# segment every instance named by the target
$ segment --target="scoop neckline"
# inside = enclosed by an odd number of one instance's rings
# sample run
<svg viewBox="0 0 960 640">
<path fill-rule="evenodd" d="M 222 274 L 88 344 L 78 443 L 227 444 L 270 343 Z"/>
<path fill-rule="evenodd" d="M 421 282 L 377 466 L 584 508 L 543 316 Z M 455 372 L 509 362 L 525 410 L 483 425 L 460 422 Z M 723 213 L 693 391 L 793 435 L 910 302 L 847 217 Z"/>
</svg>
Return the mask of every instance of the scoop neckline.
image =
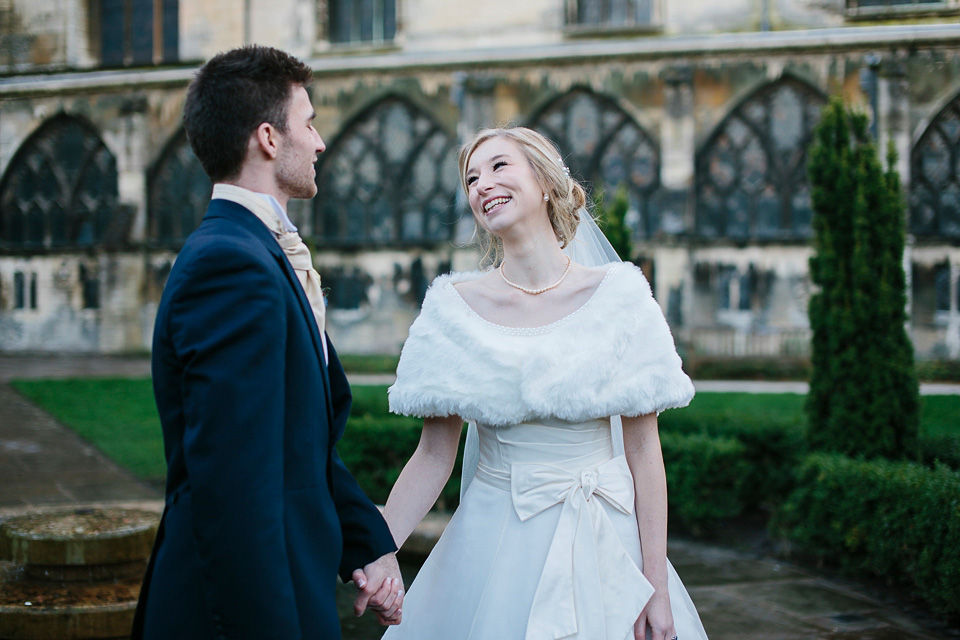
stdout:
<svg viewBox="0 0 960 640">
<path fill-rule="evenodd" d="M 608 266 L 602 279 L 587 299 L 578 307 L 566 315 L 548 324 L 531 327 L 517 327 L 496 323 L 480 315 L 460 294 L 454 285 L 463 280 L 455 282 L 451 280 L 445 283 L 445 287 L 451 291 L 454 296 L 468 311 L 472 316 L 485 324 L 505 333 L 514 334 L 536 334 L 548 332 L 565 323 L 588 307 L 600 293 L 608 279 L 610 274 L 619 263 L 614 262 Z"/>
</svg>

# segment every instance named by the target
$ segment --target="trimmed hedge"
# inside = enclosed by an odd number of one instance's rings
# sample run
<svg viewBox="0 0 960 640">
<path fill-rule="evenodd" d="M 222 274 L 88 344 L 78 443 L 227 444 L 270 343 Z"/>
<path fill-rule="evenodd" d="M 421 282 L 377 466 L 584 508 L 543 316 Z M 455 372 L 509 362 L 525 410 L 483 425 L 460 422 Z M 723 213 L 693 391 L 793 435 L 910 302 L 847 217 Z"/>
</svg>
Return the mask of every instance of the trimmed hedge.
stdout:
<svg viewBox="0 0 960 640">
<path fill-rule="evenodd" d="M 339 455 L 365 492 L 376 504 L 384 504 L 403 467 L 416 449 L 419 442 L 423 420 L 389 414 L 386 388 L 382 386 L 354 386 L 352 390 L 353 400 L 350 417 L 343 436 L 336 446 Z M 464 427 L 455 468 L 448 483 L 442 491 L 435 508 L 452 511 L 459 503 L 459 493 L 463 444 L 466 431 Z"/>
<path fill-rule="evenodd" d="M 670 523 L 694 535 L 702 535 L 721 521 L 742 514 L 750 499 L 748 490 L 751 473 L 751 464 L 747 457 L 747 446 L 734 438 L 719 438 L 701 434 L 662 433 L 661 443 L 668 484 Z"/>
<path fill-rule="evenodd" d="M 684 359 L 684 368 L 691 377 L 698 380 L 808 380 L 811 368 L 809 359 L 800 357 L 755 358 L 743 357 L 737 358 L 702 356 L 689 351 Z"/>
<path fill-rule="evenodd" d="M 792 486 L 792 472 L 802 452 L 803 434 L 799 412 L 796 423 L 781 427 L 770 427 L 763 416 L 720 415 L 708 425 L 699 420 L 685 420 L 682 412 L 665 412 L 661 417 L 661 439 L 668 482 L 671 526 L 695 535 L 705 534 L 722 521 L 781 501 Z M 354 401 L 347 429 L 338 446 L 339 454 L 367 494 L 377 503 L 384 503 L 403 466 L 418 446 L 422 420 L 389 415 L 385 388 L 357 386 L 353 388 Z M 458 505 L 463 441 L 462 437 L 456 467 L 435 508 L 452 511 Z"/>
<path fill-rule="evenodd" d="M 931 381 L 955 382 L 960 381 L 960 361 L 954 360 L 924 360 L 916 362 L 917 375 L 920 380 Z"/>
<path fill-rule="evenodd" d="M 960 470 L 960 434 L 923 435 L 918 439 L 920 461 L 928 466 L 933 467 L 939 462 L 955 470 Z"/>
<path fill-rule="evenodd" d="M 741 515 L 752 500 L 754 474 L 743 444 L 732 438 L 717 438 L 699 434 L 686 435 L 665 433 L 661 437 L 665 464 L 668 476 L 671 523 L 692 534 L 702 534 L 724 519 Z M 377 418 L 363 416 L 352 419 L 337 448 L 342 459 L 367 494 L 377 503 L 384 504 L 403 466 L 416 449 L 420 437 L 421 421 L 404 418 Z M 459 495 L 463 442 L 466 431 L 464 427 L 455 468 L 435 507 L 442 511 L 452 511 L 459 503 Z"/>
<path fill-rule="evenodd" d="M 890 584 L 905 586 L 928 603 L 933 610 L 954 619 L 960 619 L 960 473 L 938 464 L 932 469 L 917 463 L 856 460 L 841 456 L 820 454 L 808 456 L 798 471 L 796 487 L 771 521 L 771 533 L 788 539 L 802 554 L 813 556 L 855 577 L 882 578 Z"/>
<path fill-rule="evenodd" d="M 732 439 L 742 445 L 741 456 L 745 465 L 744 480 L 734 488 L 742 495 L 742 510 L 728 515 L 736 516 L 746 511 L 767 510 L 780 503 L 793 488 L 795 469 L 806 452 L 805 431 L 798 415 L 796 420 L 773 426 L 761 416 L 727 415 L 719 414 L 709 422 L 687 419 L 682 412 L 664 412 L 660 417 L 662 438 L 672 433 L 689 435 L 700 434 L 719 441 Z M 715 483 L 729 476 L 722 475 L 708 481 Z"/>
<path fill-rule="evenodd" d="M 811 369 L 809 358 L 796 357 L 756 358 L 743 357 L 731 358 L 700 356 L 688 350 L 684 362 L 684 368 L 691 377 L 702 380 L 809 380 Z M 917 360 L 915 364 L 916 375 L 920 381 L 960 382 L 960 361 L 952 360 Z"/>
</svg>

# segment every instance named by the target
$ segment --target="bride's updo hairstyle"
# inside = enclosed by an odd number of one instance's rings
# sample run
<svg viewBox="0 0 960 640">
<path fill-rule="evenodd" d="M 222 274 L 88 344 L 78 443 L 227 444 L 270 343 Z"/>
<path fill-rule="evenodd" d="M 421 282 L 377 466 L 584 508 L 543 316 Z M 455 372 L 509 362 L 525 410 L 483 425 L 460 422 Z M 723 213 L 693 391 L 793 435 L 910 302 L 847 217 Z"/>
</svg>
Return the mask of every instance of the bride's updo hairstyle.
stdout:
<svg viewBox="0 0 960 640">
<path fill-rule="evenodd" d="M 508 138 L 519 146 L 529 163 L 540 186 L 548 197 L 547 210 L 550 222 L 562 249 L 574 238 L 580 219 L 581 211 L 587 203 L 585 189 L 572 178 L 556 146 L 538 132 L 524 127 L 482 129 L 473 140 L 462 147 L 459 154 L 459 168 L 461 184 L 465 194 L 468 193 L 466 178 L 468 163 L 475 150 L 485 142 L 498 137 Z M 477 223 L 477 232 L 483 256 L 480 263 L 484 266 L 497 266 L 503 259 L 502 241 Z"/>
</svg>

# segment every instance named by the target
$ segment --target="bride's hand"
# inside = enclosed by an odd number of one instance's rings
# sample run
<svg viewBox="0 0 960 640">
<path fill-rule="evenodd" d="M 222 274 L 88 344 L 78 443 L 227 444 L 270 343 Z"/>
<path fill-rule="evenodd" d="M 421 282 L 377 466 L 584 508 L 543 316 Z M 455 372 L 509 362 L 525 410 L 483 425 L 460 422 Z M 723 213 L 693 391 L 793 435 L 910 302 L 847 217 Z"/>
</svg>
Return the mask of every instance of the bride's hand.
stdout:
<svg viewBox="0 0 960 640">
<path fill-rule="evenodd" d="M 354 612 L 358 617 L 369 607 L 375 612 L 380 623 L 386 625 L 400 624 L 404 593 L 402 576 L 394 553 L 389 553 L 360 569 L 354 571 L 352 577 L 359 591 L 354 603 Z"/>
<path fill-rule="evenodd" d="M 649 638 L 653 640 L 673 640 L 676 636 L 673 617 L 668 595 L 665 590 L 657 590 L 650 599 L 635 624 L 634 633 L 635 640 L 645 640 Z M 650 635 L 646 633 L 649 627 Z"/>
</svg>

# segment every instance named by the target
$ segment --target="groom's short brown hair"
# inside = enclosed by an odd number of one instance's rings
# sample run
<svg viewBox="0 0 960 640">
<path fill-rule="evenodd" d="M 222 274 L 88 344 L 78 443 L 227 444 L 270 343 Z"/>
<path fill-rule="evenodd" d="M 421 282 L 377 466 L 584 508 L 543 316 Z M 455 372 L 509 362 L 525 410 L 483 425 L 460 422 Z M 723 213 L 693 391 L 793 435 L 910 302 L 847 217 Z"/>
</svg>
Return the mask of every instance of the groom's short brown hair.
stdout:
<svg viewBox="0 0 960 640">
<path fill-rule="evenodd" d="M 282 132 L 286 131 L 287 109 L 293 87 L 308 86 L 312 80 L 312 70 L 300 60 L 276 48 L 254 45 L 239 48 L 217 55 L 202 66 L 188 89 L 183 118 L 187 136 L 194 151 L 210 179 L 215 183 L 237 175 L 245 159 L 249 136 L 266 121 Z"/>
</svg>

